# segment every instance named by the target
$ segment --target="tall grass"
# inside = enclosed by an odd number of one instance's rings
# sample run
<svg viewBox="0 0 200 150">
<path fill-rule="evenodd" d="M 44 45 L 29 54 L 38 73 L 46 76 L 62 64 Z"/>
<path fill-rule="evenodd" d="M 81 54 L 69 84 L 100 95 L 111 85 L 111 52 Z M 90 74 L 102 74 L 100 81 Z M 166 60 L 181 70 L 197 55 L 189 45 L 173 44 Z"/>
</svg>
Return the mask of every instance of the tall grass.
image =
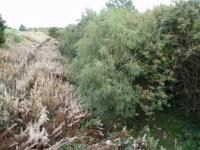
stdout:
<svg viewBox="0 0 200 150">
<path fill-rule="evenodd" d="M 75 94 L 73 87 L 69 83 L 62 80 L 65 76 L 65 66 L 58 61 L 61 57 L 56 49 L 56 41 L 50 40 L 43 43 L 35 48 L 34 44 L 30 45 L 21 44 L 17 45 L 9 42 L 9 49 L 4 48 L 0 50 L 1 70 L 0 75 L 0 141 L 1 139 L 0 149 L 42 149 L 50 147 L 59 142 L 61 143 L 67 141 L 66 137 L 73 137 L 81 119 L 85 117 L 85 113 L 82 109 L 79 103 L 78 98 Z"/>
</svg>

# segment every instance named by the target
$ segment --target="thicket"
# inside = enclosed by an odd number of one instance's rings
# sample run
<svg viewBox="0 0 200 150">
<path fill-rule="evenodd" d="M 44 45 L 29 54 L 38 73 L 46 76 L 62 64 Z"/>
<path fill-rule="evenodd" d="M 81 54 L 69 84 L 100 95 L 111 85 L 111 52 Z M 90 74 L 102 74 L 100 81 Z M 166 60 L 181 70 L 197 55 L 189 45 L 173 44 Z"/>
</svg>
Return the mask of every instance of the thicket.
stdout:
<svg viewBox="0 0 200 150">
<path fill-rule="evenodd" d="M 61 37 L 63 31 L 62 30 L 64 29 L 56 27 L 52 27 L 48 29 L 48 32 L 49 36 L 53 37 L 53 38 L 57 39 Z"/>
<path fill-rule="evenodd" d="M 25 25 L 21 24 L 19 28 L 19 31 L 27 31 L 27 29 Z"/>
<path fill-rule="evenodd" d="M 5 22 L 2 18 L 1 13 L 0 16 L 0 45 L 4 43 L 5 41 L 5 36 L 4 32 L 6 27 L 5 24 Z"/>
<path fill-rule="evenodd" d="M 67 55 L 70 61 L 69 72 L 73 81 L 77 86 L 83 105 L 91 112 L 95 115 L 108 120 L 129 119 L 139 115 L 150 115 L 158 110 L 162 110 L 172 104 L 176 104 L 177 109 L 182 108 L 187 115 L 194 116 L 199 115 L 200 105 L 200 97 L 199 93 L 200 83 L 199 77 L 200 69 L 199 65 L 200 31 L 200 0 L 176 1 L 172 6 L 160 6 L 141 14 L 127 1 L 118 0 L 114 1 L 112 0 L 107 3 L 108 8 L 103 10 L 98 15 L 89 9 L 77 25 L 72 25 L 66 28 L 60 47 L 61 53 Z"/>
<path fill-rule="evenodd" d="M 107 2 L 106 5 L 108 8 L 115 8 L 113 9 L 119 8 L 123 8 L 128 10 L 131 11 L 135 10 L 135 8 L 133 4 L 133 1 L 131 0 L 111 0 Z"/>
</svg>

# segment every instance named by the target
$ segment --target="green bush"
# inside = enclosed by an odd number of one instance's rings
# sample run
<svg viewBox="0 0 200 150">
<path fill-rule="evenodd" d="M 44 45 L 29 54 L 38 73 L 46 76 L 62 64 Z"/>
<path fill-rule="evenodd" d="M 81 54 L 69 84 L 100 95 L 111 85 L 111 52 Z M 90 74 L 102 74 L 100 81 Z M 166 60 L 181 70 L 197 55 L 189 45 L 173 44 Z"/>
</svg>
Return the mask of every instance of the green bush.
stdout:
<svg viewBox="0 0 200 150">
<path fill-rule="evenodd" d="M 21 26 L 20 24 L 19 31 L 27 31 L 27 30 L 26 26 L 22 24 Z"/>
<path fill-rule="evenodd" d="M 157 110 L 161 110 L 166 106 L 170 106 L 169 99 L 178 92 L 173 92 L 176 86 L 181 80 L 182 73 L 179 66 L 183 65 L 186 59 L 199 49 L 199 5 L 199 1 L 190 0 L 186 2 L 181 1 L 172 6 L 160 6 L 151 11 L 140 14 L 135 11 L 131 11 L 127 8 L 123 7 L 114 7 L 117 9 L 105 9 L 98 15 L 92 15 L 88 13 L 83 18 L 78 25 L 71 26 L 67 28 L 65 36 L 61 43 L 61 52 L 66 54 L 70 58 L 71 62 L 69 69 L 71 75 L 77 86 L 83 105 L 96 116 L 101 116 L 102 118 L 112 120 L 133 118 L 140 114 L 150 115 Z M 187 90 L 183 89 L 181 93 L 185 96 Z M 191 108 L 195 105 L 188 105 L 187 108 Z M 191 97 L 189 100 L 192 101 Z"/>
<path fill-rule="evenodd" d="M 71 74 L 77 84 L 79 93 L 80 93 L 84 106 L 96 115 L 113 117 L 118 118 L 132 118 L 137 115 L 140 111 L 150 114 L 156 109 L 162 109 L 162 105 L 166 105 L 168 96 L 166 94 L 164 85 L 167 80 L 172 80 L 171 73 L 169 70 L 158 68 L 159 64 L 164 64 L 164 60 L 160 62 L 159 57 L 163 52 L 157 53 L 157 45 L 152 44 L 156 42 L 155 36 L 156 32 L 156 23 L 152 16 L 146 15 L 141 20 L 140 15 L 131 12 L 125 9 L 112 9 L 103 11 L 100 15 L 96 17 L 87 24 L 84 29 L 84 33 L 78 42 L 74 40 L 76 44 L 73 44 L 72 52 L 76 52 L 76 56 L 73 60 L 70 69 Z M 148 53 L 150 49 L 153 53 Z M 158 80 L 162 77 L 161 81 Z M 68 39 L 67 41 L 71 43 Z"/>
<path fill-rule="evenodd" d="M 52 27 L 48 29 L 48 33 L 49 35 L 50 36 L 56 39 L 60 37 L 60 31 L 59 33 L 60 29 L 56 27 Z"/>
<path fill-rule="evenodd" d="M 60 46 L 59 46 L 61 54 L 65 55 L 66 56 L 71 60 L 76 56 L 76 51 L 74 47 L 75 43 L 79 40 L 80 36 L 79 29 L 78 31 L 77 26 L 76 26 L 70 25 L 72 26 L 69 26 L 65 29 L 63 38 L 62 39 L 60 43 Z"/>
<path fill-rule="evenodd" d="M 199 78 L 200 74 L 200 59 L 199 54 L 200 42 L 199 44 L 200 36 L 200 0 L 190 0 L 187 2 L 181 1 L 176 3 L 175 7 L 168 7 L 167 9 L 162 7 L 155 10 L 154 13 L 156 17 L 158 23 L 157 27 L 160 35 L 161 42 L 163 46 L 163 50 L 166 51 L 171 58 L 170 64 L 175 67 L 172 67 L 172 69 L 175 73 L 175 77 L 177 81 L 173 89 L 173 95 L 179 95 L 180 98 L 175 98 L 181 100 L 175 102 L 178 103 L 177 108 L 181 106 L 181 109 L 185 110 L 185 114 L 190 116 L 190 117 L 198 119 L 200 116 L 200 97 L 199 93 L 200 89 L 200 82 Z"/>
<path fill-rule="evenodd" d="M 89 10 L 86 10 L 85 14 L 82 15 L 82 18 L 80 22 L 76 25 L 70 25 L 64 30 L 64 34 L 62 34 L 60 44 L 60 51 L 63 55 L 67 56 L 69 60 L 71 60 L 77 56 L 76 48 L 76 44 L 83 36 L 85 28 L 88 25 L 89 21 L 93 20 L 96 16 L 96 14 L 93 10 L 87 9 Z"/>
<path fill-rule="evenodd" d="M 0 45 L 4 43 L 5 41 L 5 36 L 4 32 L 6 27 L 5 26 L 5 22 L 2 18 L 0 14 Z"/>
</svg>

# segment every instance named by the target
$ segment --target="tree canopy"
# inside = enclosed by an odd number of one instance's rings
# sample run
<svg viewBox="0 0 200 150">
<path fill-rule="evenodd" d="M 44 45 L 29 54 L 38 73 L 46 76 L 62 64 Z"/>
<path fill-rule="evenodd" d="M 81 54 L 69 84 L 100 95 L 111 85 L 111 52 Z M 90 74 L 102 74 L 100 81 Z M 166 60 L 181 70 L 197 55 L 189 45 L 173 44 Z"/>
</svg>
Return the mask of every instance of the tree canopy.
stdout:
<svg viewBox="0 0 200 150">
<path fill-rule="evenodd" d="M 106 4 L 107 7 L 110 8 L 121 8 L 128 9 L 130 11 L 134 10 L 135 8 L 133 4 L 132 0 L 109 0 Z"/>
<path fill-rule="evenodd" d="M 198 92 L 200 89 L 200 84 L 195 84 L 198 79 L 193 77 L 195 73 L 198 78 L 199 64 L 195 69 L 190 67 L 200 63 L 190 61 L 192 60 L 200 60 L 197 56 L 199 48 L 199 40 L 200 2 L 195 0 L 183 1 L 177 1 L 175 5 L 167 6 L 160 6 L 141 14 L 135 11 L 130 11 L 129 6 L 132 6 L 132 1 L 122 0 L 112 0 L 107 3 L 108 8 L 117 8 L 115 9 L 107 9 L 100 12 L 100 14 L 90 13 L 85 14 L 79 24 L 67 27 L 65 31 L 65 35 L 61 44 L 61 52 L 67 54 L 70 61 L 69 72 L 73 81 L 76 85 L 83 104 L 87 109 L 95 115 L 103 118 L 108 117 L 117 120 L 116 118 L 121 119 L 133 118 L 138 115 L 151 115 L 156 111 L 161 110 L 175 103 L 184 108 L 186 115 L 189 111 L 189 115 L 196 116 L 200 113 L 199 104 L 200 104 Z M 176 100 L 176 102 L 172 101 L 175 96 L 184 97 L 181 101 Z M 196 88 L 196 92 L 192 91 Z M 182 88 L 179 90 L 175 89 Z"/>
</svg>

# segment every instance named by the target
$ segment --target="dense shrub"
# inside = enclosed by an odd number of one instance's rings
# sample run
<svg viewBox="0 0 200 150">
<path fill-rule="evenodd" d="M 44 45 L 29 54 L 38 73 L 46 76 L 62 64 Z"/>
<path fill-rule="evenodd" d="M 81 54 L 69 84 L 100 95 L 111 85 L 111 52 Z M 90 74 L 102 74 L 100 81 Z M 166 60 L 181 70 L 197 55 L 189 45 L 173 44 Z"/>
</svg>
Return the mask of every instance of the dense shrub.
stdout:
<svg viewBox="0 0 200 150">
<path fill-rule="evenodd" d="M 0 45 L 5 42 L 5 37 L 4 32 L 6 27 L 5 26 L 5 22 L 2 18 L 0 13 Z"/>
<path fill-rule="evenodd" d="M 182 78 L 180 66 L 183 66 L 186 59 L 199 49 L 198 39 L 199 37 L 199 1 L 191 0 L 187 2 L 178 2 L 170 6 L 161 6 L 142 14 L 137 13 L 137 11 L 131 11 L 125 7 L 114 6 L 115 1 L 111 1 L 112 6 L 117 9 L 105 9 L 98 15 L 91 15 L 85 16 L 78 25 L 68 27 L 64 38 L 62 44 L 61 52 L 69 56 L 71 60 L 70 73 L 77 85 L 83 104 L 88 110 L 94 114 L 105 118 L 105 116 L 111 119 L 122 119 L 133 118 L 137 115 L 144 114 L 149 115 L 157 110 L 161 110 L 166 106 L 170 105 L 169 100 L 173 94 L 177 94 L 177 92 L 172 92 L 174 85 L 178 85 Z M 185 93 L 189 90 L 182 89 L 181 95 Z M 190 105 L 186 108 L 192 107 L 195 105 Z M 191 98 L 186 100 L 193 101 Z M 193 96 L 192 90 L 190 91 Z"/>
<path fill-rule="evenodd" d="M 98 16 L 92 20 L 85 26 L 83 36 L 78 38 L 75 36 L 79 29 L 75 27 L 71 28 L 75 31 L 70 30 L 73 36 L 69 37 L 73 40 L 66 39 L 67 43 L 72 43 L 72 49 L 67 49 L 66 53 L 77 52 L 70 67 L 71 74 L 77 83 L 80 94 L 81 95 L 83 104 L 92 112 L 98 115 L 105 116 L 114 115 L 115 117 L 130 118 L 134 117 L 138 113 L 140 109 L 147 114 L 152 113 L 154 109 L 161 109 L 163 104 L 167 104 L 167 96 L 165 93 L 164 81 L 171 80 L 171 74 L 164 70 L 159 70 L 156 63 L 157 58 L 155 56 L 155 52 L 151 54 L 147 54 L 150 47 L 148 47 L 148 43 L 152 44 L 151 50 L 156 51 L 156 47 L 153 47 L 154 37 L 156 29 L 155 22 L 152 21 L 152 16 L 143 16 L 142 20 L 139 15 L 131 12 L 125 9 L 113 9 L 104 11 Z M 161 76 L 164 77 L 162 81 L 158 82 Z M 72 38 L 80 39 L 78 42 Z M 144 55 L 150 55 L 146 58 Z M 149 29 L 144 29 L 148 26 Z M 140 36 L 144 33 L 143 37 Z"/>
<path fill-rule="evenodd" d="M 200 49 L 200 41 L 199 43 L 200 37 L 200 1 L 196 0 L 192 0 L 188 3 L 184 2 L 180 4 L 177 5 L 178 10 L 175 11 L 176 14 L 181 14 L 181 19 L 178 20 L 178 25 L 179 30 L 175 31 L 175 35 L 180 38 L 177 38 L 179 44 L 177 49 L 179 49 L 183 52 L 185 57 L 181 57 L 180 64 L 178 64 L 176 74 L 177 74 L 178 82 L 178 90 L 182 96 L 184 101 L 183 100 L 180 104 L 184 109 L 187 115 L 188 115 L 193 118 L 191 119 L 196 119 L 198 120 L 200 116 L 200 79 L 199 81 L 200 73 L 200 59 L 199 55 Z"/>
<path fill-rule="evenodd" d="M 19 31 L 27 31 L 27 30 L 26 26 L 22 24 L 21 26 L 20 24 Z"/>
<path fill-rule="evenodd" d="M 163 9 L 162 7 L 156 10 L 155 9 L 155 14 L 158 24 L 158 28 L 160 36 L 161 41 L 163 45 L 163 50 L 168 51 L 168 55 L 171 55 L 171 64 L 175 66 L 172 68 L 176 75 L 177 82 L 174 89 L 174 94 L 181 96 L 181 101 L 175 102 L 185 110 L 187 115 L 195 118 L 200 115 L 200 97 L 199 93 L 200 87 L 200 82 L 199 78 L 200 74 L 200 59 L 199 54 L 200 42 L 199 44 L 200 36 L 200 0 L 191 0 L 187 2 L 182 2 L 176 3 L 175 7 L 170 7 Z"/>
<path fill-rule="evenodd" d="M 48 32 L 49 28 L 45 27 L 31 27 L 26 29 L 29 31 L 40 32 L 44 32 L 42 33 L 48 34 Z"/>
<path fill-rule="evenodd" d="M 74 47 L 75 43 L 79 40 L 80 36 L 79 31 L 77 28 L 77 26 L 75 26 L 71 25 L 67 27 L 64 32 L 64 36 L 61 41 L 60 46 L 60 52 L 64 55 L 68 56 L 68 57 L 70 60 L 76 56 L 76 51 Z"/>
<path fill-rule="evenodd" d="M 76 25 L 69 25 L 64 31 L 64 36 L 60 36 L 62 37 L 62 39 L 60 43 L 60 50 L 62 54 L 67 56 L 69 60 L 71 60 L 77 56 L 76 47 L 75 45 L 83 36 L 85 28 L 89 22 L 89 21 L 93 20 L 96 16 L 96 13 L 92 10 L 88 9 L 82 16 L 82 18 L 80 22 Z"/>
<path fill-rule="evenodd" d="M 60 38 L 60 37 L 62 34 L 62 28 L 54 27 L 52 27 L 48 29 L 48 34 L 52 37 L 56 39 Z"/>
</svg>

